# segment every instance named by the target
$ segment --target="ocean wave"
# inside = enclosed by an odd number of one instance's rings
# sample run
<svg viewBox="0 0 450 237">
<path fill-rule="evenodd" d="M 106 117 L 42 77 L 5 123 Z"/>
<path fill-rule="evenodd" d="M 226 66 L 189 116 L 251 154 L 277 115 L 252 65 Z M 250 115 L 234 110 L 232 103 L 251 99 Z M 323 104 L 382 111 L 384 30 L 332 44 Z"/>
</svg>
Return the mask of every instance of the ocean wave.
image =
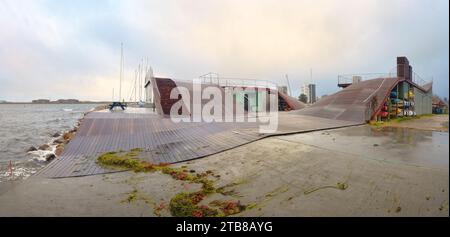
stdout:
<svg viewBox="0 0 450 237">
<path fill-rule="evenodd" d="M 50 149 L 46 150 L 41 150 L 31 151 L 27 153 L 30 154 L 34 157 L 31 159 L 40 162 L 46 162 L 46 159 L 47 155 L 52 154 L 54 154 L 56 150 L 57 144 L 53 144 L 54 138 L 51 143 L 46 144 L 50 146 Z"/>
<path fill-rule="evenodd" d="M 7 115 L 2 118 L 3 126 L 0 132 L 0 182 L 6 181 L 5 174 L 9 173 L 8 164 L 11 160 L 17 163 L 13 166 L 17 169 L 14 172 L 15 179 L 21 179 L 18 177 L 27 177 L 47 164 L 46 160 L 46 156 L 56 151 L 56 145 L 53 144 L 56 138 L 51 137 L 56 131 L 70 131 L 77 123 L 79 118 L 82 118 L 84 112 L 89 111 L 93 105 L 77 105 L 72 108 L 68 105 L 31 105 L 29 106 L 15 106 L 2 111 L 2 115 Z M 51 147 L 47 150 L 41 151 L 25 152 L 31 145 L 36 147 L 45 143 Z M 60 132 L 59 134 L 64 134 L 64 132 Z"/>
<path fill-rule="evenodd" d="M 38 171 L 39 168 L 29 167 L 21 167 L 19 163 L 17 166 L 13 166 L 12 171 L 12 173 L 10 169 L 0 170 L 0 183 L 3 181 L 9 181 L 21 179 L 25 179 L 29 177 Z"/>
<path fill-rule="evenodd" d="M 53 119 L 49 121 L 47 121 L 51 123 L 58 122 L 62 121 L 62 118 L 55 118 L 57 119 Z"/>
<path fill-rule="evenodd" d="M 46 161 L 46 157 L 48 154 L 52 154 L 54 152 L 45 150 L 43 150 L 39 150 L 37 151 L 33 151 L 28 153 L 31 154 L 33 156 L 32 160 L 39 162 L 44 162 Z"/>
</svg>

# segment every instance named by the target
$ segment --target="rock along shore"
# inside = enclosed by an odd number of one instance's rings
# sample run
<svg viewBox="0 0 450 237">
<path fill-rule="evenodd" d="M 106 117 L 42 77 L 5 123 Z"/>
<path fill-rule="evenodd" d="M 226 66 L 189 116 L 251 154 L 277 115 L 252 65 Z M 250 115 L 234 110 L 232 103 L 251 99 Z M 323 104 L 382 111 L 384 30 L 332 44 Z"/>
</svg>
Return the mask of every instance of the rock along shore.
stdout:
<svg viewBox="0 0 450 237">
<path fill-rule="evenodd" d="M 44 158 L 46 162 L 49 162 L 56 158 L 60 157 L 63 152 L 65 147 L 76 134 L 86 115 L 92 112 L 102 110 L 107 108 L 107 105 L 99 105 L 93 109 L 83 114 L 82 118 L 79 119 L 74 128 L 61 134 L 60 133 L 56 133 L 52 135 L 53 139 L 50 143 L 41 145 L 37 148 L 33 146 L 28 149 L 27 152 L 44 151 L 49 151 Z"/>
</svg>

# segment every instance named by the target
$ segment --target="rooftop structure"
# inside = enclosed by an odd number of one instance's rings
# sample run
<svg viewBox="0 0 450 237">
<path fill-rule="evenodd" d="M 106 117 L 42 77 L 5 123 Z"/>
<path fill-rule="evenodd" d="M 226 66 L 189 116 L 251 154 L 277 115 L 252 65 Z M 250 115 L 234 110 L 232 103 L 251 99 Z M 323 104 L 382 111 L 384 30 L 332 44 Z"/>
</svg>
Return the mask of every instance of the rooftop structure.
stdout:
<svg viewBox="0 0 450 237">
<path fill-rule="evenodd" d="M 209 77 L 203 76 L 200 77 L 199 85 L 202 91 L 208 87 L 214 87 L 220 90 L 222 94 L 222 108 L 225 115 L 225 111 L 232 111 L 236 112 L 236 108 L 240 106 L 244 108 L 245 112 L 255 112 L 262 111 L 264 107 L 268 108 L 269 104 L 267 98 L 263 97 L 263 93 L 278 93 L 278 107 L 280 111 L 288 111 L 301 109 L 305 107 L 303 103 L 279 90 L 277 85 L 268 81 L 250 79 L 222 78 L 215 75 L 217 74 L 207 74 Z M 179 80 L 175 80 L 168 78 L 153 77 L 150 84 L 152 84 L 153 94 L 156 110 L 158 114 L 168 117 L 172 106 L 181 99 L 171 99 L 170 94 L 172 90 L 181 87 L 187 88 L 191 95 L 194 93 L 193 82 Z M 234 92 L 234 100 L 232 105 L 226 105 L 225 100 L 225 91 L 228 89 L 235 89 L 236 87 L 242 90 L 239 92 Z M 192 107 L 194 103 L 193 97 L 191 96 L 190 101 L 191 108 L 186 109 L 189 111 L 193 111 Z M 202 99 L 201 101 L 202 105 L 206 104 L 210 99 Z M 228 108 L 225 106 L 233 106 L 233 108 Z"/>
<path fill-rule="evenodd" d="M 411 116 L 423 114 L 431 114 L 432 81 L 428 83 L 413 72 L 408 60 L 406 57 L 398 57 L 396 69 L 396 74 L 391 73 L 383 74 L 379 73 L 373 74 L 364 74 L 342 75 L 338 76 L 338 86 L 344 89 L 322 99 L 315 104 L 298 112 L 301 114 L 328 118 L 362 122 L 374 119 L 381 120 L 388 120 L 400 116 Z M 356 81 L 354 76 L 358 76 Z"/>
</svg>

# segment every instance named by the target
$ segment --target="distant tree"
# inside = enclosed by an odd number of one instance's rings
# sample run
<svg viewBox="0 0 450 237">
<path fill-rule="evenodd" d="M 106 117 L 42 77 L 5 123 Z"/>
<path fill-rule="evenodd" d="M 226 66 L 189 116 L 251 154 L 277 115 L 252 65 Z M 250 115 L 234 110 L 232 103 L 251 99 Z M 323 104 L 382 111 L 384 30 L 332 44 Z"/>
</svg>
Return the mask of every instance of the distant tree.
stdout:
<svg viewBox="0 0 450 237">
<path fill-rule="evenodd" d="M 304 103 L 308 103 L 307 102 L 308 99 L 306 95 L 302 93 L 298 98 L 298 100 Z"/>
</svg>

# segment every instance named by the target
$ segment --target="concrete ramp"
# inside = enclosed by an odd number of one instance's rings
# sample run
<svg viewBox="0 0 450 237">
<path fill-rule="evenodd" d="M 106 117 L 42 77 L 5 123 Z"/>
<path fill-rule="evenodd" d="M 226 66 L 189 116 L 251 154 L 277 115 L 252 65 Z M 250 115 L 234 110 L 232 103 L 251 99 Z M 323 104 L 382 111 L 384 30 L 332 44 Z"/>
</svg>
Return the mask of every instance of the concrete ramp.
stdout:
<svg viewBox="0 0 450 237">
<path fill-rule="evenodd" d="M 311 106 L 295 112 L 298 114 L 337 120 L 352 121 L 359 123 L 363 123 L 369 121 L 375 113 L 381 106 L 388 95 L 398 82 L 398 78 L 380 78 L 372 80 L 364 81 L 349 86 L 334 94 L 321 99 Z"/>
</svg>

